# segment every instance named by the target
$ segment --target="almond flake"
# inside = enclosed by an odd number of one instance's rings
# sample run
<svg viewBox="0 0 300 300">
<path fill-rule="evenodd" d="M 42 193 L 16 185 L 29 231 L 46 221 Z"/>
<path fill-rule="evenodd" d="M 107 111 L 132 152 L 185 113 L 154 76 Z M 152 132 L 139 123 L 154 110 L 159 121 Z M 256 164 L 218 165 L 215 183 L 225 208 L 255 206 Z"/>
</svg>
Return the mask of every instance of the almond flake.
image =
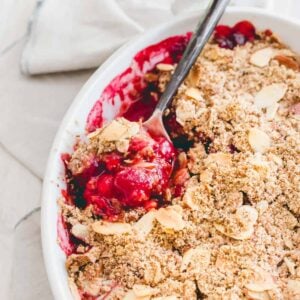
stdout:
<svg viewBox="0 0 300 300">
<path fill-rule="evenodd" d="M 182 218 L 182 216 L 180 212 L 181 207 L 179 206 L 173 205 L 175 206 L 171 206 L 164 208 L 160 208 L 156 213 L 156 219 L 164 228 L 174 230 L 174 231 L 178 231 L 182 230 L 185 226 L 185 224 Z"/>
<path fill-rule="evenodd" d="M 266 108 L 272 106 L 283 98 L 287 90 L 287 86 L 284 84 L 271 84 L 271 85 L 263 87 L 255 96 L 254 105 L 259 109 Z"/>
<path fill-rule="evenodd" d="M 128 151 L 129 145 L 129 140 L 127 139 L 124 139 L 116 141 L 116 148 L 119 152 L 124 153 L 126 153 Z"/>
<path fill-rule="evenodd" d="M 242 231 L 238 232 L 234 232 L 234 233 L 227 230 L 226 230 L 225 226 L 224 226 L 220 224 L 215 223 L 214 225 L 217 230 L 226 236 L 230 237 L 237 240 L 244 240 L 248 239 L 253 235 L 254 231 L 254 227 L 252 226 L 250 226 L 246 229 Z"/>
<path fill-rule="evenodd" d="M 277 55 L 273 58 L 279 62 L 279 64 L 283 65 L 288 68 L 293 70 L 298 71 L 300 66 L 296 59 L 293 58 L 285 55 Z"/>
<path fill-rule="evenodd" d="M 249 205 L 244 205 L 240 207 L 239 207 L 236 212 L 236 216 L 242 223 L 243 221 L 246 223 L 250 225 L 254 225 L 256 222 L 258 218 L 258 213 L 256 209 Z"/>
<path fill-rule="evenodd" d="M 209 154 L 207 158 L 205 159 L 205 163 L 208 164 L 215 163 L 222 166 L 230 166 L 232 162 L 232 155 L 228 153 L 225 153 L 220 152 L 216 153 L 213 153 Z"/>
<path fill-rule="evenodd" d="M 270 147 L 271 141 L 268 135 L 264 132 L 259 129 L 255 128 L 253 128 L 249 130 L 248 140 L 250 145 L 253 150 L 257 152 L 264 153 L 266 149 Z"/>
<path fill-rule="evenodd" d="M 124 125 L 120 122 L 117 120 L 113 120 L 113 121 L 106 125 L 103 129 L 101 133 L 101 139 L 108 141 L 116 141 L 120 139 L 126 133 L 128 129 L 128 127 Z"/>
<path fill-rule="evenodd" d="M 201 91 L 197 88 L 191 87 L 193 88 L 189 88 L 185 91 L 185 95 L 189 97 L 198 101 L 202 101 L 203 99 L 203 97 Z"/>
<path fill-rule="evenodd" d="M 269 121 L 273 120 L 276 115 L 277 111 L 279 107 L 279 104 L 277 103 L 274 104 L 266 108 L 266 119 Z"/>
<path fill-rule="evenodd" d="M 206 269 L 210 263 L 210 261 L 211 251 L 205 247 L 203 246 L 198 246 L 198 247 L 187 250 L 183 255 L 183 257 L 180 270 L 182 272 L 190 268 L 193 270 L 197 273 Z"/>
<path fill-rule="evenodd" d="M 295 269 L 296 265 L 292 260 L 286 257 L 284 257 L 284 261 L 286 264 L 289 271 L 291 275 L 295 275 L 296 273 Z"/>
<path fill-rule="evenodd" d="M 158 293 L 159 291 L 159 290 L 146 285 L 136 284 L 135 284 L 132 289 L 135 295 L 140 298 L 141 297 L 145 297 L 154 295 Z"/>
<path fill-rule="evenodd" d="M 77 224 L 76 224 L 72 227 L 71 232 L 75 237 L 83 241 L 85 241 L 87 239 L 89 232 L 88 227 L 85 225 L 79 223 Z"/>
<path fill-rule="evenodd" d="M 102 221 L 98 221 L 92 224 L 92 226 L 94 232 L 105 235 L 117 235 L 127 233 L 131 231 L 131 225 L 126 223 L 110 222 Z"/>
<path fill-rule="evenodd" d="M 177 296 L 164 296 L 160 297 L 154 297 L 150 299 L 152 300 L 178 300 Z"/>
<path fill-rule="evenodd" d="M 166 72 L 174 70 L 174 66 L 170 64 L 160 63 L 156 65 L 156 68 L 160 71 L 166 71 Z"/>
<path fill-rule="evenodd" d="M 205 170 L 202 172 L 201 171 L 200 178 L 201 182 L 209 183 L 212 182 L 213 176 L 212 170 L 211 172 L 209 169 L 207 169 Z"/>
<path fill-rule="evenodd" d="M 260 67 L 264 67 L 268 65 L 270 61 L 274 54 L 274 49 L 273 49 L 269 47 L 267 48 L 261 49 L 253 53 L 250 58 L 250 63 L 256 66 Z"/>
<path fill-rule="evenodd" d="M 287 290 L 289 291 L 290 299 L 300 299 L 300 280 L 293 280 L 289 279 L 287 283 Z"/>
<path fill-rule="evenodd" d="M 271 290 L 275 288 L 276 288 L 276 286 L 272 277 L 268 272 L 259 267 L 256 267 L 254 270 L 254 274 L 255 278 L 250 282 L 246 284 L 245 285 L 246 288 L 251 291 L 257 292 L 261 292 Z"/>
<path fill-rule="evenodd" d="M 150 296 L 140 297 L 135 294 L 133 290 L 129 290 L 125 295 L 123 299 L 124 300 L 150 300 L 151 297 Z"/>
<path fill-rule="evenodd" d="M 258 211 L 261 216 L 264 212 L 268 211 L 267 210 L 269 205 L 267 201 L 265 200 L 261 200 L 263 201 L 259 201 L 256 206 L 256 208 Z"/>
<path fill-rule="evenodd" d="M 197 186 L 192 186 L 187 188 L 183 197 L 183 202 L 185 205 L 193 210 L 198 210 L 199 208 L 199 206 L 194 199 L 194 194 L 197 190 Z"/>
<path fill-rule="evenodd" d="M 247 296 L 252 300 L 271 300 L 270 296 L 269 295 L 266 291 L 260 292 L 256 292 L 248 290 L 247 291 Z"/>
<path fill-rule="evenodd" d="M 81 297 L 78 289 L 76 285 L 73 280 L 69 278 L 68 280 L 68 284 L 72 295 L 74 300 L 81 300 Z"/>
<path fill-rule="evenodd" d="M 227 225 L 227 227 L 222 224 L 216 223 L 214 225 L 217 230 L 223 234 L 234 239 L 239 240 L 244 240 L 248 239 L 253 235 L 254 231 L 254 225 L 256 222 L 258 217 L 258 213 L 256 209 L 251 206 L 247 205 L 243 205 L 237 209 L 236 213 L 232 215 L 233 220 L 235 220 L 234 225 L 235 226 L 229 225 Z"/>
<path fill-rule="evenodd" d="M 133 226 L 134 229 L 138 231 L 139 235 L 143 238 L 145 238 L 151 231 L 153 227 L 153 222 L 155 219 L 155 211 L 149 211 L 149 212 L 142 216 Z"/>
</svg>

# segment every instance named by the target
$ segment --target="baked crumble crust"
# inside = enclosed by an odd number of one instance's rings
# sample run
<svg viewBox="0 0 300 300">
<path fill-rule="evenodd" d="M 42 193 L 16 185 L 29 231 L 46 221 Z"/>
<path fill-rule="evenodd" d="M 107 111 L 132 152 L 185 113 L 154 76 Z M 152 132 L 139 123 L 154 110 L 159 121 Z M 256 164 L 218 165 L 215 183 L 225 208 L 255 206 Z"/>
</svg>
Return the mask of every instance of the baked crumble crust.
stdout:
<svg viewBox="0 0 300 300">
<path fill-rule="evenodd" d="M 295 53 L 288 49 L 275 38 L 261 34 L 261 38 L 230 50 L 221 48 L 213 43 L 207 44 L 189 76 L 179 90 L 167 114 L 174 114 L 183 134 L 192 142 L 192 147 L 181 157 L 187 165 L 191 177 L 186 184 L 184 196 L 172 199 L 172 205 L 147 212 L 141 208 L 124 213 L 123 220 L 113 224 L 96 218 L 89 207 L 81 210 L 60 200 L 61 212 L 73 235 L 83 242 L 77 252 L 68 256 L 66 264 L 74 297 L 81 297 L 82 293 L 96 297 L 110 292 L 108 299 L 226 299 L 230 300 L 241 299 L 300 299 L 300 203 L 300 161 L 299 116 L 294 108 L 300 102 L 300 74 Z M 89 143 L 80 143 L 68 166 L 73 174 L 78 174 L 86 167 L 92 156 L 121 147 L 126 148 L 128 138 L 138 133 L 139 125 L 122 119 L 112 123 L 117 129 L 105 136 L 106 127 L 91 134 Z M 158 80 L 160 90 L 164 89 L 174 67 L 163 65 L 154 74 L 146 75 L 152 80 Z M 173 138 L 179 133 L 171 132 Z"/>
</svg>

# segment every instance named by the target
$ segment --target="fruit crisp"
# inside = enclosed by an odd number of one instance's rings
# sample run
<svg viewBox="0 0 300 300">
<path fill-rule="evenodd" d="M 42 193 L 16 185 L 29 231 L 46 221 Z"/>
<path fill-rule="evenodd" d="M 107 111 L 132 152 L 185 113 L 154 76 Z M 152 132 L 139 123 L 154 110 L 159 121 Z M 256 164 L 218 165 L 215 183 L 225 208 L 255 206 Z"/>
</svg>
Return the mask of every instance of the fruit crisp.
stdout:
<svg viewBox="0 0 300 300">
<path fill-rule="evenodd" d="M 89 133 L 86 139 L 76 144 L 74 154 L 65 157 L 67 188 L 59 202 L 61 212 L 60 223 L 70 244 L 64 248 L 67 255 L 66 268 L 68 273 L 70 289 L 75 299 L 177 300 L 208 299 L 252 299 L 256 300 L 287 299 L 300 299 L 300 163 L 299 123 L 300 107 L 300 81 L 299 62 L 295 53 L 284 45 L 269 29 L 258 33 L 250 22 L 243 21 L 232 27 L 221 25 L 216 28 L 214 36 L 204 49 L 165 114 L 165 123 L 173 142 L 152 136 L 142 130 L 141 121 L 120 117 Z M 176 64 L 163 61 L 144 75 L 144 82 L 151 87 L 151 96 L 157 100 L 164 90 Z"/>
</svg>

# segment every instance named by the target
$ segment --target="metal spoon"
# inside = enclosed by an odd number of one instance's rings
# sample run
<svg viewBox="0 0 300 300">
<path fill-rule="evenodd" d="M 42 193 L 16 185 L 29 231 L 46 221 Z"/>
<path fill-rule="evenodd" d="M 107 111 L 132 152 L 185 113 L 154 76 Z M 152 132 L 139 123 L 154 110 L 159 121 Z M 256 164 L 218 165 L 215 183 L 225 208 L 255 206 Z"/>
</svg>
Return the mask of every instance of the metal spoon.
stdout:
<svg viewBox="0 0 300 300">
<path fill-rule="evenodd" d="M 187 46 L 179 63 L 176 68 L 172 77 L 160 99 L 152 115 L 147 121 L 143 123 L 143 127 L 152 134 L 165 137 L 169 140 L 171 140 L 164 126 L 162 117 L 164 111 L 167 107 L 180 86 L 186 77 L 206 43 L 210 37 L 217 23 L 223 14 L 226 7 L 230 0 L 213 0 L 206 12 L 204 18 L 199 22 L 193 35 Z"/>
</svg>

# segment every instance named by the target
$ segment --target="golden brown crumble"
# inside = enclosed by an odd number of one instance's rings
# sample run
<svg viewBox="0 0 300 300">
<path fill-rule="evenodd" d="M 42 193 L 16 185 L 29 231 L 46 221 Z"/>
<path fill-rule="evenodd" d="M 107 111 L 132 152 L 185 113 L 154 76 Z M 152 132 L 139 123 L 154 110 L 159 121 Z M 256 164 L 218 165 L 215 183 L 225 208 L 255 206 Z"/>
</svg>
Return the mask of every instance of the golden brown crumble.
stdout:
<svg viewBox="0 0 300 300">
<path fill-rule="evenodd" d="M 94 296 L 104 295 L 114 287 L 108 299 L 186 299 L 255 299 L 259 300 L 284 299 L 300 299 L 300 163 L 299 115 L 292 108 L 300 102 L 300 75 L 296 55 L 273 38 L 263 38 L 228 51 L 209 42 L 184 84 L 180 88 L 168 113 L 174 113 L 186 136 L 195 143 L 186 153 L 181 154 L 179 161 L 188 167 L 191 177 L 187 184 L 183 197 L 172 199 L 172 206 L 147 213 L 142 209 L 124 213 L 124 223 L 110 223 L 93 219 L 90 208 L 80 209 L 60 202 L 63 217 L 71 227 L 71 233 L 89 245 L 90 251 L 83 253 L 82 247 L 74 254 L 68 256 L 66 264 L 74 297 L 80 297 L 78 291 Z M 92 134 L 93 143 L 80 145 L 73 155 L 69 167 L 75 174 L 83 169 L 90 156 L 117 147 L 116 141 L 122 140 L 125 149 L 129 123 L 123 120 L 121 124 L 114 122 L 118 136 L 105 135 L 105 127 Z M 159 64 L 159 88 L 163 91 L 173 69 L 171 65 Z M 210 141 L 209 150 L 203 143 L 203 137 Z M 148 79 L 157 80 L 157 74 L 148 74 Z M 129 132 L 136 135 L 138 127 Z"/>
</svg>

